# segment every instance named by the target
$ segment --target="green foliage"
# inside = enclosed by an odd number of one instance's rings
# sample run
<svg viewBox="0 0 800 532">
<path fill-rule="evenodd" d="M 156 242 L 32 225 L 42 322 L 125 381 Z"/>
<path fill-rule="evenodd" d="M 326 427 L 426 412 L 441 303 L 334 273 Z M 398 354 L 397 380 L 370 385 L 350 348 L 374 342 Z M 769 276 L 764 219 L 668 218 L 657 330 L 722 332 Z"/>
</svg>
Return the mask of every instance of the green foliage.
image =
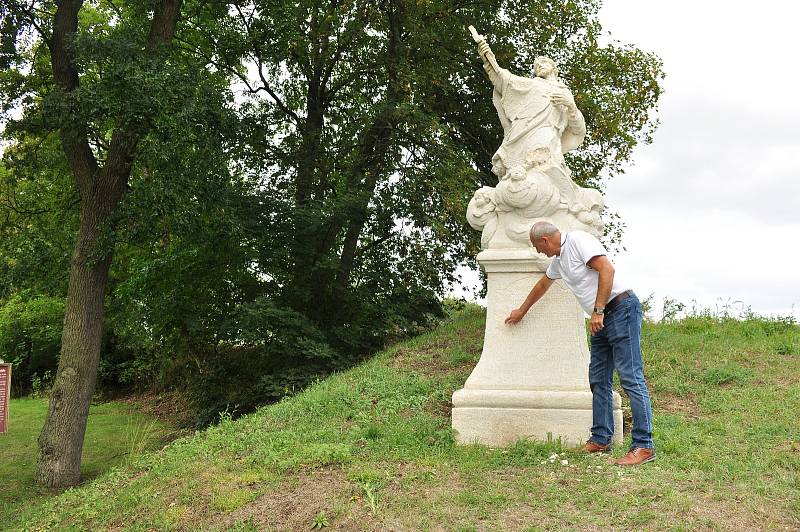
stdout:
<svg viewBox="0 0 800 532">
<path fill-rule="evenodd" d="M 18 294 L 3 302 L 0 308 L 0 358 L 13 364 L 12 391 L 16 397 L 30 391 L 40 392 L 48 386 L 57 366 L 61 340 L 61 333 L 64 316 L 64 299 L 42 296 L 26 298 L 24 294 Z"/>
<path fill-rule="evenodd" d="M 328 527 L 330 524 L 327 516 L 324 511 L 320 511 L 315 517 L 311 525 L 310 529 L 319 529 Z"/>
<path fill-rule="evenodd" d="M 15 144 L 4 151 L 5 161 L 0 162 L 0 279 L 0 299 L 23 291 L 57 297 L 66 294 L 69 263 L 78 222 L 77 191 L 65 168 L 66 164 L 58 149 L 57 140 L 54 135 L 44 138 L 20 133 Z"/>
<path fill-rule="evenodd" d="M 189 339 L 190 344 L 178 351 L 179 358 L 171 360 L 175 382 L 183 382 L 188 398 L 197 410 L 197 423 L 204 425 L 216 420 L 218 412 L 231 411 L 237 416 L 254 410 L 257 406 L 275 401 L 299 391 L 316 378 L 325 375 L 336 368 L 346 365 L 339 354 L 328 345 L 322 332 L 304 316 L 296 312 L 276 307 L 268 300 L 261 299 L 252 303 L 239 306 L 223 326 L 217 343 L 212 350 Z"/>
</svg>

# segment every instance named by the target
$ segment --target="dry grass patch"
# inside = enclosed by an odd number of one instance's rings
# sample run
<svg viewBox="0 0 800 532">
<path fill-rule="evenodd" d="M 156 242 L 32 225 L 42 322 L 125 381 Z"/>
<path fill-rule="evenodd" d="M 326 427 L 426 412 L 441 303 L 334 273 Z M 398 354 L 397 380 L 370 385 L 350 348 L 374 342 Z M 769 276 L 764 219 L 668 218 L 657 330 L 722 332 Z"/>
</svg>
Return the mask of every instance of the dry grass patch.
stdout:
<svg viewBox="0 0 800 532">
<path fill-rule="evenodd" d="M 706 494 L 698 494 L 688 515 L 676 516 L 679 523 L 685 526 L 687 519 L 695 530 L 727 530 L 731 531 L 752 530 L 800 530 L 800 521 L 780 513 L 776 507 L 753 506 L 742 498 L 737 502 L 717 500 Z"/>
<path fill-rule="evenodd" d="M 301 474 L 288 479 L 273 489 L 233 512 L 217 519 L 211 524 L 214 529 L 230 527 L 237 523 L 248 523 L 260 530 L 309 530 L 317 517 L 322 512 L 327 516 L 328 530 L 385 530 L 378 518 L 370 513 L 365 504 L 360 489 L 348 480 L 346 474 L 340 468 L 326 467 Z"/>
</svg>

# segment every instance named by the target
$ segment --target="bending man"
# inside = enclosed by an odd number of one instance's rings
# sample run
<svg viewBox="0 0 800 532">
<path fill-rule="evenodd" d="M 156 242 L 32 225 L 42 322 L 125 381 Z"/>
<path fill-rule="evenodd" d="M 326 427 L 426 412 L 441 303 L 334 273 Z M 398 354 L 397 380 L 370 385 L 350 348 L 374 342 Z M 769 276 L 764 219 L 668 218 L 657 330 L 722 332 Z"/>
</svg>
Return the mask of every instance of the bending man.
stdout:
<svg viewBox="0 0 800 532">
<path fill-rule="evenodd" d="M 630 399 L 633 421 L 631 449 L 624 457 L 616 461 L 616 465 L 638 465 L 655 459 L 652 434 L 652 414 L 650 398 L 645 382 L 640 344 L 642 306 L 635 294 L 616 276 L 614 267 L 607 257 L 605 248 L 594 236 L 582 231 L 573 231 L 563 234 L 553 225 L 547 222 L 537 222 L 530 230 L 530 240 L 538 252 L 554 258 L 544 275 L 533 288 L 521 306 L 511 312 L 505 323 L 516 324 L 522 319 L 533 304 L 537 302 L 557 279 L 562 279 L 576 297 L 581 306 L 591 317 L 591 359 L 589 369 L 589 382 L 593 397 L 593 424 L 590 438 L 579 450 L 590 453 L 610 451 L 613 432 L 613 407 L 612 392 L 613 372 L 616 367 L 621 385 Z"/>
</svg>

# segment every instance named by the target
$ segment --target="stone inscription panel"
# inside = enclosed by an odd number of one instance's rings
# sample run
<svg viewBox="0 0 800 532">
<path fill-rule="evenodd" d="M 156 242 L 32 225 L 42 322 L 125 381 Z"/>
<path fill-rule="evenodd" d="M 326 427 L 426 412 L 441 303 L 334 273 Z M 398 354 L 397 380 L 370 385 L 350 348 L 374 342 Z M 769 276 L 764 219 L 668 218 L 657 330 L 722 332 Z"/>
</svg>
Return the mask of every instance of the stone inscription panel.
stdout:
<svg viewBox="0 0 800 532">
<path fill-rule="evenodd" d="M 533 306 L 523 320 L 514 326 L 506 325 L 504 321 L 511 311 L 520 306 L 542 273 L 489 273 L 488 307 L 484 349 L 480 363 L 506 375 L 508 387 L 516 389 L 553 389 L 555 384 L 560 389 L 584 389 L 588 387 L 588 371 L 589 355 L 585 332 L 585 319 L 584 314 L 571 292 L 559 281 Z M 470 385 L 480 385 L 473 381 Z"/>
</svg>

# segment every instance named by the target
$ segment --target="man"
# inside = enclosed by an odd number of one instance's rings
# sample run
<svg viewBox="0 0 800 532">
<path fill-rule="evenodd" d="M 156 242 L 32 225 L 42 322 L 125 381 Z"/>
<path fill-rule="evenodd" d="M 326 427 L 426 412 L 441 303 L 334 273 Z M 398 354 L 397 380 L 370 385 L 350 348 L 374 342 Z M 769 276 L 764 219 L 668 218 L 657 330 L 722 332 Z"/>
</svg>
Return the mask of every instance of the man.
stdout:
<svg viewBox="0 0 800 532">
<path fill-rule="evenodd" d="M 584 310 L 591 315 L 591 359 L 589 369 L 589 382 L 593 397 L 593 422 L 590 439 L 577 450 L 590 453 L 610 451 L 613 428 L 613 411 L 612 390 L 613 372 L 616 367 L 622 387 L 630 399 L 633 421 L 631 450 L 614 464 L 628 466 L 639 465 L 655 459 L 652 434 L 652 415 L 650 397 L 645 383 L 640 345 L 640 332 L 642 317 L 641 302 L 623 281 L 618 278 L 602 244 L 594 236 L 582 231 L 573 231 L 563 234 L 550 222 L 537 222 L 530 230 L 530 240 L 537 251 L 554 258 L 544 275 L 533 288 L 521 306 L 511 312 L 505 323 L 516 324 L 523 318 L 532 305 L 540 299 L 557 278 L 562 280 L 573 293 Z"/>
</svg>

